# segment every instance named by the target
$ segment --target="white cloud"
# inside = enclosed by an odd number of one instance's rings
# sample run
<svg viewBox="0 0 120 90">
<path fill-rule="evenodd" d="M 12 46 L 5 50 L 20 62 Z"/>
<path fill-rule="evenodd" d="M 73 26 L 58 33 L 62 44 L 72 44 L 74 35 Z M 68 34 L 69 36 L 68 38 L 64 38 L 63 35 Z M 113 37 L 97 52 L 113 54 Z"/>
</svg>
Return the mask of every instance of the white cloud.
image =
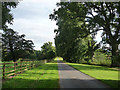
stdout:
<svg viewBox="0 0 120 90">
<path fill-rule="evenodd" d="M 33 40 L 34 43 L 36 47 L 34 48 L 36 49 L 40 49 L 41 45 L 43 45 L 43 43 L 50 41 L 54 43 L 54 39 L 55 35 L 54 33 L 54 29 L 57 28 L 56 23 L 50 20 L 48 15 L 52 13 L 54 8 L 56 8 L 56 5 L 57 1 L 61 1 L 59 0 L 24 0 L 22 1 L 21 1 L 17 7 L 17 8 L 12 10 L 14 17 L 14 21 L 13 26 L 9 26 L 11 27 L 16 31 L 20 33 L 20 34 L 24 34 L 26 35 L 26 39 L 30 39 Z"/>
</svg>

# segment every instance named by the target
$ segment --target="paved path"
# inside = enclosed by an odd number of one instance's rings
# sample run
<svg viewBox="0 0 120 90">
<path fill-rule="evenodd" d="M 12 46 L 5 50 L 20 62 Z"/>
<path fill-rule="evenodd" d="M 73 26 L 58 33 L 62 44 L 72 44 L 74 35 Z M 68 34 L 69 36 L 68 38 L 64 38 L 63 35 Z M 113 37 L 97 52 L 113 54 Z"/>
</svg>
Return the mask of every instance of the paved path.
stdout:
<svg viewBox="0 0 120 90">
<path fill-rule="evenodd" d="M 110 87 L 97 80 L 87 75 L 86 75 L 79 71 L 64 63 L 58 60 L 58 68 L 59 72 L 60 80 L 59 79 L 60 88 L 108 88 Z M 108 89 L 106 90 L 110 90 L 112 89 Z"/>
</svg>

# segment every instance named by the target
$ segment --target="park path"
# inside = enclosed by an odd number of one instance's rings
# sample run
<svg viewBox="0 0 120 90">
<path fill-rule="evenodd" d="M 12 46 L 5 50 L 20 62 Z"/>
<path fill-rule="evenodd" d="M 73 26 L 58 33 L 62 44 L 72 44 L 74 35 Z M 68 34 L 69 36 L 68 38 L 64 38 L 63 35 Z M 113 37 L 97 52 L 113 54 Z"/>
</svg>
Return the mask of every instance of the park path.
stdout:
<svg viewBox="0 0 120 90">
<path fill-rule="evenodd" d="M 81 72 L 66 64 L 59 60 L 58 61 L 58 68 L 60 80 L 59 79 L 60 88 L 107 88 L 104 90 L 108 89 L 106 90 L 112 90 L 109 88 L 110 87 L 97 80 L 96 79 L 89 76 L 85 74 L 84 74 Z"/>
</svg>

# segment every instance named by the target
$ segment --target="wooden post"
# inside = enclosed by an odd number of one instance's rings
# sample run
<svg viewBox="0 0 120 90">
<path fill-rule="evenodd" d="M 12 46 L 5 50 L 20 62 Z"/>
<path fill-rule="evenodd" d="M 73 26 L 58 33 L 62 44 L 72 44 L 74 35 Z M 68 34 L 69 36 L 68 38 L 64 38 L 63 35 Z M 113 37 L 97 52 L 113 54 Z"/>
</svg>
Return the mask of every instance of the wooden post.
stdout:
<svg viewBox="0 0 120 90">
<path fill-rule="evenodd" d="M 35 61 L 33 62 L 34 64 L 34 68 L 35 66 Z"/>
<path fill-rule="evenodd" d="M 34 67 L 37 67 L 37 62 L 36 60 L 35 63 L 36 66 Z"/>
<path fill-rule="evenodd" d="M 34 67 L 34 60 L 33 62 L 33 69 Z"/>
<path fill-rule="evenodd" d="M 35 60 L 34 62 L 34 68 L 35 66 Z"/>
<path fill-rule="evenodd" d="M 26 62 L 26 70 L 27 68 L 27 60 Z"/>
<path fill-rule="evenodd" d="M 14 62 L 14 77 L 16 74 L 16 62 Z"/>
<path fill-rule="evenodd" d="M 37 60 L 36 62 L 36 68 L 38 65 Z"/>
<path fill-rule="evenodd" d="M 5 63 L 3 63 L 3 78 L 5 81 Z"/>
<path fill-rule="evenodd" d="M 31 64 L 29 60 L 29 69 L 31 69 Z"/>
<path fill-rule="evenodd" d="M 20 61 L 20 71 L 22 74 L 22 61 Z"/>
</svg>

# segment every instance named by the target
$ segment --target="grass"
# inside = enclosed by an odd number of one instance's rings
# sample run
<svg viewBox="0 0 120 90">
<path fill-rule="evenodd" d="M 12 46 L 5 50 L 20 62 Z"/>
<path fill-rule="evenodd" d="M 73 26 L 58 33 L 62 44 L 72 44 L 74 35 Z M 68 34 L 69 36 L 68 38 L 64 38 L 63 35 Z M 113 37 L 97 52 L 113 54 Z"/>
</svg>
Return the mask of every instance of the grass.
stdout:
<svg viewBox="0 0 120 90">
<path fill-rule="evenodd" d="M 86 74 L 99 80 L 106 84 L 107 84 L 113 88 L 118 88 L 118 72 L 119 74 L 118 70 L 116 70 L 112 68 L 101 66 L 90 65 L 84 64 L 70 63 L 63 61 L 64 62 L 69 65 L 82 72 Z M 62 60 L 60 57 L 59 60 Z"/>
<path fill-rule="evenodd" d="M 34 63 L 32 62 L 29 63 L 28 61 L 27 63 L 23 61 L 21 64 L 20 61 L 16 61 L 18 62 L 16 66 L 16 72 L 19 72 L 21 70 L 24 70 L 26 66 L 29 68 L 30 64 Z M 15 66 L 14 65 L 13 61 L 5 61 L 1 63 L 10 63 L 11 64 L 5 64 L 5 72 L 8 72 L 10 73 L 5 73 L 5 75 L 7 75 L 13 73 L 15 73 L 13 72 L 15 71 L 11 72 L 8 71 L 14 70 L 14 67 L 12 67 L 11 66 Z M 44 60 L 40 60 L 39 62 L 41 65 L 44 64 Z M 0 69 L 1 74 L 2 72 L 4 70 Z M 2 67 L 3 65 L 1 64 L 0 66 L 1 69 Z M 2 73 L 1 75 L 0 73 L 0 77 L 2 77 Z M 21 68 L 20 64 L 21 66 L 22 64 L 22 69 Z M 11 68 L 9 68 L 10 66 L 11 67 Z M 12 74 L 11 76 L 13 76 Z M 6 76 L 6 78 L 7 78 L 7 77 Z"/>
<path fill-rule="evenodd" d="M 11 79 L 7 80 L 4 82 L 3 83 L 3 88 L 57 88 L 59 87 L 58 80 L 59 76 L 58 74 L 58 70 L 57 61 L 53 61 L 49 63 L 47 63 L 45 64 L 33 69 L 27 71 L 23 73 L 18 75 L 19 76 L 16 76 Z"/>
</svg>

